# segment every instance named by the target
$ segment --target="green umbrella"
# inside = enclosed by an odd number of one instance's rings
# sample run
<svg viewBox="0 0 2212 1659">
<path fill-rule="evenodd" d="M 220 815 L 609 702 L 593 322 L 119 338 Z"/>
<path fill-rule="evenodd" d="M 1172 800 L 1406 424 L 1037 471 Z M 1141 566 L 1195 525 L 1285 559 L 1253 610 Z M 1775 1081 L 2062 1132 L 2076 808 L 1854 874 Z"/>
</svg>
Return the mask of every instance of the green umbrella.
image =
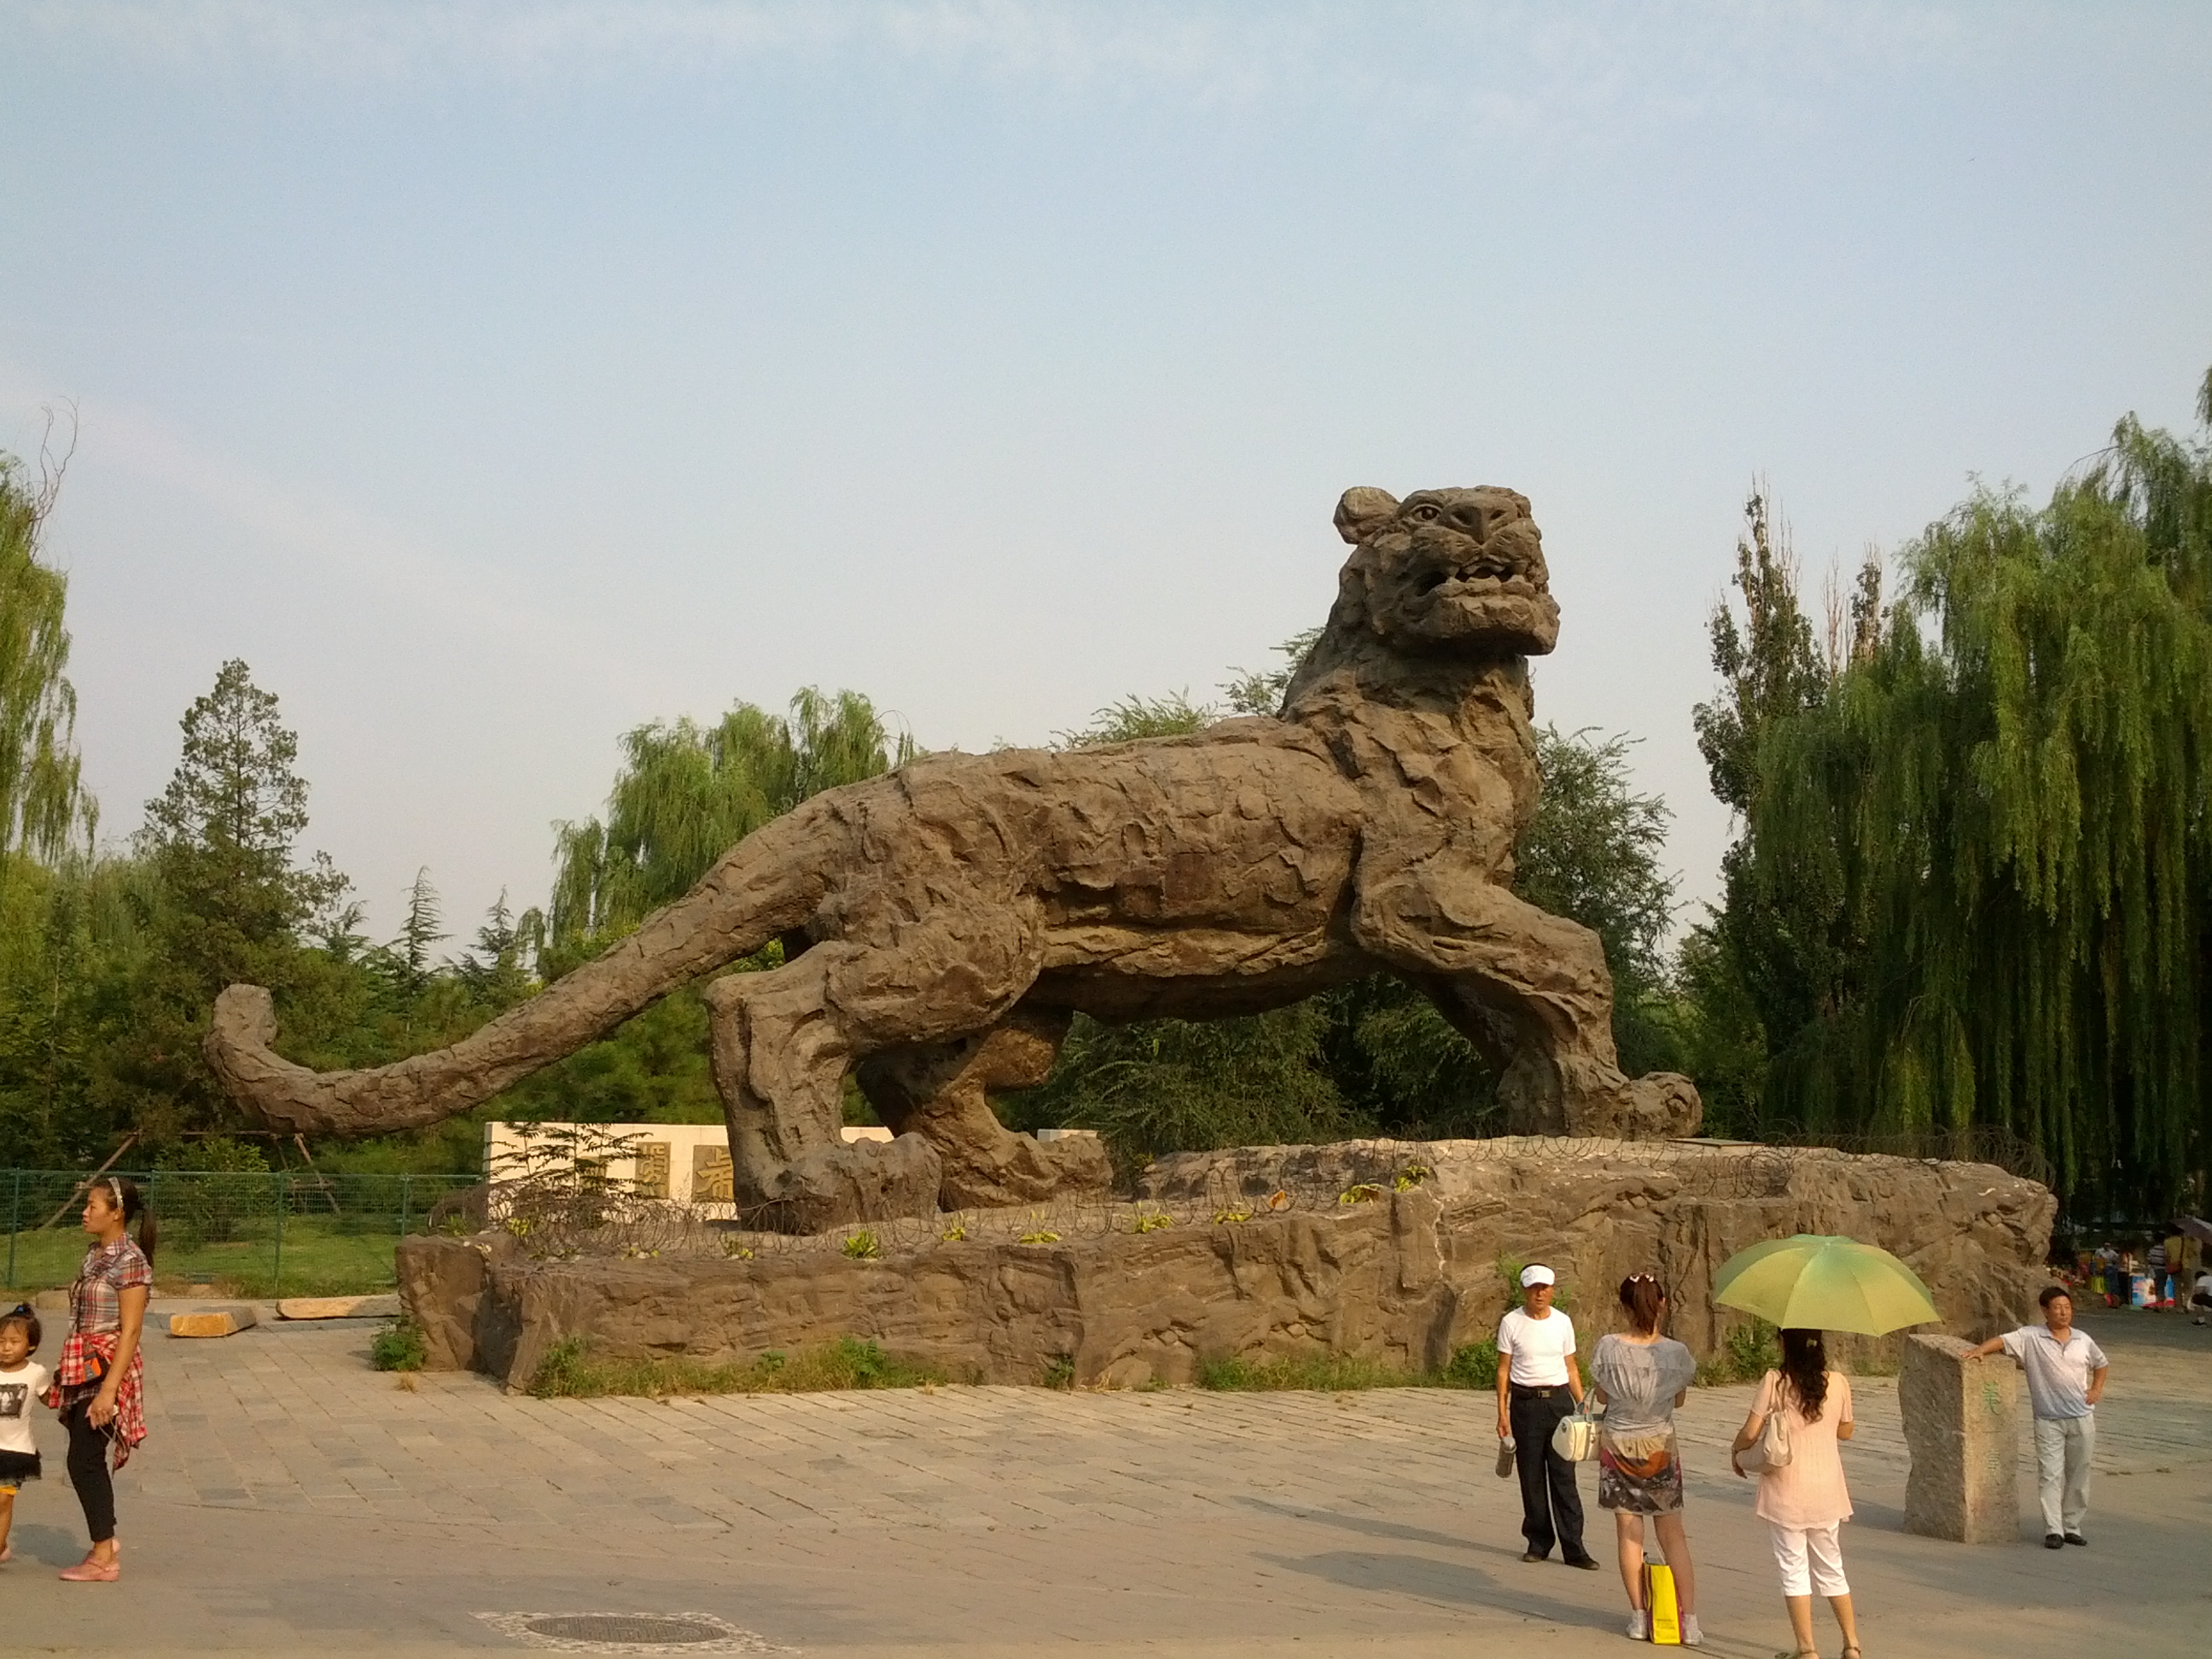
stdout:
<svg viewBox="0 0 2212 1659">
<path fill-rule="evenodd" d="M 1715 1278 L 1715 1301 L 1758 1316 L 1779 1327 L 1881 1334 L 1910 1325 L 1941 1321 L 1925 1284 L 1904 1263 L 1887 1250 L 1839 1237 L 1802 1234 L 1753 1246 L 1731 1257 Z"/>
</svg>

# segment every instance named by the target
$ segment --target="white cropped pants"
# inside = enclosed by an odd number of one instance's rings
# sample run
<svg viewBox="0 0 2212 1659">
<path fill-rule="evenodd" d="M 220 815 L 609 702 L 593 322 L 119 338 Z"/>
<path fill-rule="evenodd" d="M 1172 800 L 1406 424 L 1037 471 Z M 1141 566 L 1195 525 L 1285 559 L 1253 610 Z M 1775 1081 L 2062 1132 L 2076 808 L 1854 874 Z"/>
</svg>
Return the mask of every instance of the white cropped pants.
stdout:
<svg viewBox="0 0 2212 1659">
<path fill-rule="evenodd" d="M 1769 1522 L 1771 1540 L 1784 1596 L 1810 1596 L 1815 1590 L 1825 1598 L 1850 1595 L 1841 1556 L 1838 1522 L 1814 1528 L 1790 1528 Z"/>
</svg>

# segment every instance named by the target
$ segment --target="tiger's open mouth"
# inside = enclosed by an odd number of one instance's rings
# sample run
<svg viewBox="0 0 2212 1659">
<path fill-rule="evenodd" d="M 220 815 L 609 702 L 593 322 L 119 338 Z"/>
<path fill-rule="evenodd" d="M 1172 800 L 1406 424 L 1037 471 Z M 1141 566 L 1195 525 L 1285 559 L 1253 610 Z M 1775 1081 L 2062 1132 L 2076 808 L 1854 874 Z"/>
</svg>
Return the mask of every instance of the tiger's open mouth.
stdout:
<svg viewBox="0 0 2212 1659">
<path fill-rule="evenodd" d="M 1523 572 L 1512 562 L 1486 555 L 1456 569 L 1432 571 L 1423 577 L 1417 586 L 1417 592 L 1425 597 L 1450 584 L 1469 586 L 1479 582 L 1502 584 Z"/>
</svg>

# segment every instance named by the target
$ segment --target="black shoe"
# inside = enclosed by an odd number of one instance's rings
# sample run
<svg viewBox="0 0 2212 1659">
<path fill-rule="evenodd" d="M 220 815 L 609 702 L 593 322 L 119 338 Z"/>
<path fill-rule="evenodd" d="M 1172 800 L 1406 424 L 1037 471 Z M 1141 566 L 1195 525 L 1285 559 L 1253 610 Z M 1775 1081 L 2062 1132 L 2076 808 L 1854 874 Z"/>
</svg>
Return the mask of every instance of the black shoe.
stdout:
<svg viewBox="0 0 2212 1659">
<path fill-rule="evenodd" d="M 1600 1565 L 1595 1558 L 1587 1553 L 1577 1556 L 1564 1558 L 1564 1564 L 1571 1567 L 1589 1571 L 1597 1571 Z"/>
<path fill-rule="evenodd" d="M 1548 1552 L 1537 1550 L 1531 1548 L 1524 1553 L 1522 1559 L 1524 1562 L 1532 1563 L 1542 1562 L 1548 1559 Z"/>
<path fill-rule="evenodd" d="M 2061 1534 L 2054 1533 L 2045 1535 L 2044 1544 L 2046 1548 L 2056 1550 L 2063 1547 L 2064 1540 Z"/>
<path fill-rule="evenodd" d="M 2063 1543 L 2081 1547 L 2087 1547 L 2087 1541 L 2085 1537 L 2077 1533 L 2069 1533 L 2063 1535 Z"/>
</svg>

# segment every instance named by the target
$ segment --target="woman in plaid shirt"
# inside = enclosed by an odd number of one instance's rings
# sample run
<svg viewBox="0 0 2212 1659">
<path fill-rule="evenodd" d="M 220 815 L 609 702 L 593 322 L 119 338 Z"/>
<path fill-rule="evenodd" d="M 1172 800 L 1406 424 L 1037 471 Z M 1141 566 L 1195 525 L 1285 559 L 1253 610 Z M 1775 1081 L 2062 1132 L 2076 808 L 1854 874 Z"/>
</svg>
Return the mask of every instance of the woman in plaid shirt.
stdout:
<svg viewBox="0 0 2212 1659">
<path fill-rule="evenodd" d="M 118 1470 L 146 1434 L 142 1407 L 143 1368 L 140 1341 L 149 1296 L 157 1230 L 138 1188 L 127 1179 L 109 1176 L 97 1178 L 88 1194 L 82 1226 L 94 1239 L 71 1289 L 71 1329 L 64 1344 L 47 1401 L 58 1410 L 69 1434 L 68 1468 L 85 1515 L 93 1546 L 83 1561 L 59 1575 L 73 1582 L 114 1582 L 120 1575 L 110 1453 Z M 128 1233 L 132 1221 L 137 1224 L 137 1243 Z"/>
</svg>

